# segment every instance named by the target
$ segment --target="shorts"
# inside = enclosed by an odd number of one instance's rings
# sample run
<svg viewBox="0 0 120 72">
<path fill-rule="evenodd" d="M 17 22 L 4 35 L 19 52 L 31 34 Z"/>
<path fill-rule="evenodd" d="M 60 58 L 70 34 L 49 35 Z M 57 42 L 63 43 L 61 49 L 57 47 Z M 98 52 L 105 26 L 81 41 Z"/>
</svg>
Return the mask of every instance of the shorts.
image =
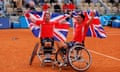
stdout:
<svg viewBox="0 0 120 72">
<path fill-rule="evenodd" d="M 41 46 L 44 46 L 44 43 L 47 42 L 52 42 L 52 46 L 54 46 L 54 38 L 40 38 L 41 40 Z"/>
</svg>

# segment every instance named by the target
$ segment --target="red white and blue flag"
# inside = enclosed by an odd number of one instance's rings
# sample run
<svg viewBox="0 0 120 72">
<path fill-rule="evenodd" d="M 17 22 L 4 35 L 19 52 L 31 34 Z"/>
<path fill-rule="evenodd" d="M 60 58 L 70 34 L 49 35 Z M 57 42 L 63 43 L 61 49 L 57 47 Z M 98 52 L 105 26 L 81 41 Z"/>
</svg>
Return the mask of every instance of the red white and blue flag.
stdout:
<svg viewBox="0 0 120 72">
<path fill-rule="evenodd" d="M 91 24 L 90 24 L 86 35 L 92 37 L 105 38 L 107 37 L 105 31 L 102 26 L 99 18 L 99 14 L 98 11 L 93 11 L 95 12 L 95 16 L 92 21 Z M 88 10 L 85 12 L 83 12 L 85 16 L 85 18 L 87 21 L 90 17 L 91 18 L 92 11 Z"/>
<path fill-rule="evenodd" d="M 30 28 L 34 36 L 40 38 L 41 34 L 40 36 L 41 32 L 40 26 L 36 25 L 36 23 L 38 20 L 43 21 L 45 12 L 44 11 L 42 12 L 30 12 L 25 14 L 26 20 L 29 25 Z M 54 39 L 57 41 L 66 41 L 68 32 L 69 24 L 70 23 L 66 21 L 64 24 L 59 24 L 55 25 L 54 32 Z M 55 22 L 59 23 L 63 20 L 65 20 L 66 16 L 63 14 L 55 13 L 51 13 L 51 17 L 50 22 Z"/>
<path fill-rule="evenodd" d="M 105 31 L 102 26 L 99 18 L 99 14 L 98 11 L 95 11 L 94 10 L 95 14 L 95 16 L 92 21 L 88 28 L 86 36 L 92 37 L 105 38 L 107 37 Z M 85 15 L 85 19 L 86 21 L 91 18 L 92 12 L 93 14 L 93 11 L 87 10 L 88 11 L 74 11 L 73 14 L 75 18 L 77 15 L 77 14 L 81 14 L 81 13 Z"/>
<path fill-rule="evenodd" d="M 89 26 L 88 31 L 86 35 L 88 36 L 102 38 L 106 38 L 107 37 L 105 31 L 102 26 L 99 18 L 99 14 L 98 11 L 93 11 L 95 12 L 95 16 L 92 21 L 90 25 Z M 85 16 L 87 20 L 88 19 L 91 17 L 92 11 L 89 10 L 85 12 Z"/>
</svg>

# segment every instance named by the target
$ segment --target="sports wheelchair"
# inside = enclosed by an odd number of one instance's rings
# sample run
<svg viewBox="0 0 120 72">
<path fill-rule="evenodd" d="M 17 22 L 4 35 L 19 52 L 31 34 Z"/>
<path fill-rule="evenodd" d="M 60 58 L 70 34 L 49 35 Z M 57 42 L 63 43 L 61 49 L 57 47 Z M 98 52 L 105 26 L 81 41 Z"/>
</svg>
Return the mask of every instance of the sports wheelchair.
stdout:
<svg viewBox="0 0 120 72">
<path fill-rule="evenodd" d="M 41 48 L 39 48 L 39 43 L 36 44 L 33 51 L 31 56 L 30 58 L 29 65 L 31 65 L 33 61 L 35 56 L 37 55 L 39 59 L 41 62 L 41 66 L 43 66 L 47 63 L 52 63 L 52 67 L 54 68 L 54 66 L 58 66 L 60 71 L 61 71 L 62 67 L 65 67 L 70 66 L 75 70 L 80 72 L 83 71 L 87 71 L 85 70 L 89 69 L 90 66 L 92 62 L 92 57 L 90 53 L 83 45 L 84 44 L 81 44 L 77 42 L 71 42 L 65 43 L 65 45 L 58 49 L 56 53 L 56 49 L 54 47 L 54 41 L 51 39 L 48 38 L 46 39 L 41 40 L 42 44 L 41 42 Z M 48 58 L 47 60 L 49 61 L 45 61 L 45 56 L 47 55 L 50 56 L 46 58 Z"/>
<path fill-rule="evenodd" d="M 29 65 L 32 65 L 32 63 L 34 59 L 35 56 L 39 56 L 38 57 L 41 63 L 41 66 L 43 66 L 47 63 L 52 63 L 52 66 L 54 66 L 55 59 L 54 61 L 55 57 L 54 59 L 56 52 L 55 54 L 56 50 L 54 47 L 54 39 L 52 38 L 41 38 L 41 47 L 39 47 L 39 43 L 36 43 L 36 44 L 33 50 L 32 54 L 30 58 Z"/>
<path fill-rule="evenodd" d="M 92 58 L 90 53 L 84 46 L 84 45 L 77 42 L 68 42 L 70 43 L 66 43 L 63 47 L 58 49 L 55 57 L 57 62 L 57 64 L 59 68 L 60 71 L 62 68 L 63 67 L 71 66 L 74 70 L 81 72 L 82 71 L 86 71 L 90 66 L 92 62 Z"/>
</svg>

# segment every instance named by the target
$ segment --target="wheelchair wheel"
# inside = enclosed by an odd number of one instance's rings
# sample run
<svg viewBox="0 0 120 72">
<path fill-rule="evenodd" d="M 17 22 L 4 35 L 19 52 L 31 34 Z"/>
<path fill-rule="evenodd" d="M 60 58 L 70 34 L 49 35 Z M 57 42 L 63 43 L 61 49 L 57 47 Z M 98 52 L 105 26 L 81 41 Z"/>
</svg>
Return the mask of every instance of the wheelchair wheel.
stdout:
<svg viewBox="0 0 120 72">
<path fill-rule="evenodd" d="M 71 47 L 68 53 L 68 61 L 70 65 L 74 70 L 79 71 L 86 71 L 90 66 L 92 62 L 92 58 L 91 55 L 87 49 L 82 46 L 78 45 L 74 45 L 76 46 Z"/>
<path fill-rule="evenodd" d="M 36 43 L 35 47 L 34 48 L 29 61 L 29 65 L 32 65 L 32 63 L 34 59 L 35 55 L 37 55 L 37 51 L 38 49 L 39 43 Z"/>
<path fill-rule="evenodd" d="M 62 48 L 58 49 L 58 50 L 56 54 L 55 58 L 59 67 L 62 67 L 64 65 L 66 58 L 66 49 L 65 48 Z"/>
</svg>

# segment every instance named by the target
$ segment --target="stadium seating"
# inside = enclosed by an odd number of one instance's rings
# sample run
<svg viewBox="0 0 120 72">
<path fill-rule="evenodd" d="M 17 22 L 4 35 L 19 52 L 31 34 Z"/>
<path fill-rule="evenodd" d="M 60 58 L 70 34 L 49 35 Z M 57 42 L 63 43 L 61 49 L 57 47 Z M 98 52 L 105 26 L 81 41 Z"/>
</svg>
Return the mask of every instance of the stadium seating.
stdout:
<svg viewBox="0 0 120 72">
<path fill-rule="evenodd" d="M 81 10 L 85 10 L 92 9 L 93 10 L 94 9 L 98 11 L 100 15 L 101 15 L 100 20 L 103 26 L 104 24 L 104 26 L 108 25 L 109 22 L 111 17 L 112 16 L 114 16 L 112 14 L 119 13 L 118 11 L 119 7 L 118 9 L 116 5 L 114 4 L 116 3 L 110 3 L 109 0 L 103 0 L 103 1 L 108 7 L 110 13 L 111 13 L 111 16 L 109 16 L 107 15 L 106 17 L 105 12 L 106 14 L 105 9 L 100 3 L 97 3 L 95 4 L 91 2 L 90 4 L 86 3 L 85 0 L 81 0 L 78 7 L 77 8 Z M 24 17 L 24 16 L 18 15 L 17 12 L 17 8 L 12 9 L 14 8 L 12 8 L 12 4 L 7 3 L 5 6 L 6 8 L 5 7 L 6 11 L 7 14 L 5 14 L 9 16 L 10 17 L 6 19 L 9 19 L 9 27 L 7 28 L 10 28 L 11 24 L 10 26 L 11 22 L 13 24 L 13 28 L 28 28 L 28 24 L 24 21 L 26 21 Z M 35 6 L 36 10 L 37 11 L 41 11 L 42 9 L 41 8 L 43 7 L 39 6 Z M 112 22 L 112 27 L 116 27 L 118 24 L 118 28 L 119 26 L 117 21 L 117 25 L 115 25 L 116 21 Z M 53 9 L 54 2 L 53 5 L 48 4 L 51 6 L 50 9 L 51 12 L 54 12 L 54 7 Z M 25 6 L 22 6 L 23 14 L 21 15 L 23 15 L 26 10 Z M 64 1 L 59 5 L 62 7 Z M 120 16 L 116 16 L 118 17 L 116 18 L 120 20 Z M 13 16 L 13 17 L 11 16 L 15 14 L 16 15 L 18 16 Z M 117 5 L 120 7 L 120 3 Z M 0 24 L 1 22 L 1 17 L 0 19 Z M 75 0 L 73 0 L 74 2 L 75 4 Z M 19 20 L 16 20 L 17 19 Z"/>
<path fill-rule="evenodd" d="M 6 10 L 8 15 L 14 14 L 13 13 L 13 8 L 9 8 L 8 6 L 7 10 Z"/>
</svg>

